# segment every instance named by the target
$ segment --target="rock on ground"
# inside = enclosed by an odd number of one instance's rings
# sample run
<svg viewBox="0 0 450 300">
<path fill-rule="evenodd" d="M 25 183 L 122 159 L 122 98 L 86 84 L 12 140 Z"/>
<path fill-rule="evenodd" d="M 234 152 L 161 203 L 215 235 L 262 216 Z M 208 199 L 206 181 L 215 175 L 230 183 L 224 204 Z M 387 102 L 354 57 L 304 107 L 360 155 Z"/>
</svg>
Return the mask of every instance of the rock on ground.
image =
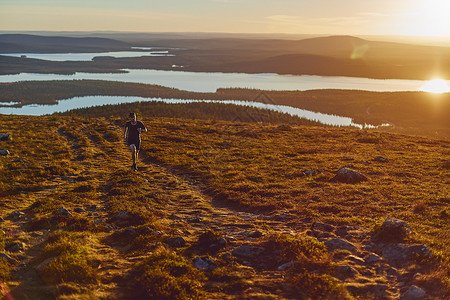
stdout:
<svg viewBox="0 0 450 300">
<path fill-rule="evenodd" d="M 342 167 L 337 173 L 331 180 L 333 182 L 339 182 L 351 184 L 355 184 L 364 181 L 368 181 L 367 177 L 360 173 L 356 171 Z"/>
</svg>

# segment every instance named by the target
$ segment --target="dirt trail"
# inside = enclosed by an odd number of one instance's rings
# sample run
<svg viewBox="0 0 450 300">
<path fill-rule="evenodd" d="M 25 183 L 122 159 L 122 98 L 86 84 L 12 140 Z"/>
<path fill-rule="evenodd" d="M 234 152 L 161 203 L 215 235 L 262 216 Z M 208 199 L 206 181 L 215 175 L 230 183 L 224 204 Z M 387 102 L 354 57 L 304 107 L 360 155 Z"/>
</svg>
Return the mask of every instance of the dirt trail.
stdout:
<svg viewBox="0 0 450 300">
<path fill-rule="evenodd" d="M 34 232 L 25 232 L 24 227 L 27 222 L 26 216 L 13 217 L 14 212 L 24 212 L 36 200 L 44 200 L 54 194 L 70 190 L 77 186 L 81 177 L 94 179 L 97 186 L 106 186 L 110 174 L 118 170 L 130 170 L 130 155 L 127 148 L 119 141 L 112 141 L 107 137 L 113 133 L 121 135 L 121 129 L 109 124 L 99 124 L 103 128 L 100 132 L 93 126 L 84 126 L 79 132 L 82 137 L 76 137 L 58 130 L 57 134 L 62 138 L 71 150 L 74 162 L 78 165 L 78 173 L 54 178 L 42 184 L 44 189 L 34 194 L 32 202 L 26 195 L 19 195 L 17 201 L 2 204 L 3 215 L 8 217 L 3 225 L 8 229 L 7 234 L 27 240 L 26 249 L 19 255 L 20 259 L 15 265 L 9 285 L 17 299 L 51 299 L 54 290 L 42 286 L 42 282 L 36 270 L 35 261 L 46 242 L 49 232 L 44 231 Z M 312 224 L 306 223 L 283 212 L 268 214 L 254 214 L 250 212 L 238 211 L 219 203 L 204 191 L 204 186 L 199 182 L 170 168 L 147 160 L 144 149 L 137 174 L 150 182 L 155 189 L 163 190 L 168 194 L 172 195 L 171 200 L 163 204 L 165 208 L 164 214 L 171 227 L 179 229 L 188 244 L 193 242 L 207 230 L 213 230 L 222 234 L 228 242 L 226 248 L 230 251 L 244 244 L 256 243 L 261 235 L 267 234 L 267 225 L 271 232 L 279 232 L 293 235 L 308 230 Z M 88 291 L 90 294 L 102 299 L 125 299 L 127 291 L 126 278 L 136 262 L 142 260 L 142 254 L 127 254 L 127 246 L 120 246 L 109 243 L 108 240 L 118 228 L 111 227 L 109 231 L 93 233 L 91 248 L 96 260 L 101 282 L 96 289 Z M 363 258 L 372 253 L 361 249 L 362 241 L 355 238 L 351 242 L 358 247 L 360 257 L 335 259 L 336 263 L 348 266 L 358 271 L 358 275 L 347 280 L 347 284 L 364 285 L 371 284 L 387 291 L 382 293 L 387 299 L 398 297 L 402 282 L 401 276 L 402 272 L 386 264 L 379 265 L 369 268 L 361 265 Z M 253 270 L 251 279 L 254 290 L 269 294 L 277 293 L 277 284 L 283 280 L 283 272 L 275 269 L 269 272 L 262 270 Z M 99 197 L 85 202 L 84 209 L 79 215 L 91 218 L 93 222 L 103 223 L 110 217 L 108 205 Z M 66 208 L 73 212 L 77 205 L 67 204 Z M 362 235 L 361 229 L 354 228 Z"/>
</svg>

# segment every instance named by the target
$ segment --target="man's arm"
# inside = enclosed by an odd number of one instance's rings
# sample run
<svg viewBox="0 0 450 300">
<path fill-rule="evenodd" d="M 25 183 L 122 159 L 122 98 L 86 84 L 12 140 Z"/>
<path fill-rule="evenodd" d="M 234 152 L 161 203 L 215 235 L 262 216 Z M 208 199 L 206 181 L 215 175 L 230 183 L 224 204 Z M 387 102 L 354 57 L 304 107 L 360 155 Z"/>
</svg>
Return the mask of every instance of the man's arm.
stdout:
<svg viewBox="0 0 450 300">
<path fill-rule="evenodd" d="M 141 121 L 140 124 L 141 126 L 137 129 L 141 132 L 147 132 L 147 130 L 145 126 Z"/>
<path fill-rule="evenodd" d="M 125 140 L 126 138 L 127 140 L 128 128 L 125 124 L 123 136 Z"/>
</svg>

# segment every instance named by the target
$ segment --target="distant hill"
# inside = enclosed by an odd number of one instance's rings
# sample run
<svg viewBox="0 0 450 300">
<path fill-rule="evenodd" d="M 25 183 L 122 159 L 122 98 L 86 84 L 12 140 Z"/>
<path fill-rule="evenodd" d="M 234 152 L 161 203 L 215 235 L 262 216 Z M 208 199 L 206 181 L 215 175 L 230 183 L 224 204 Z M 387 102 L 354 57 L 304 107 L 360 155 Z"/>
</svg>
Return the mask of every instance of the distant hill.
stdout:
<svg viewBox="0 0 450 300">
<path fill-rule="evenodd" d="M 29 52 L 38 53 L 83 52 L 93 52 L 117 50 L 126 50 L 130 49 L 130 45 L 124 42 L 111 39 L 92 37 L 73 37 L 51 36 L 42 36 L 23 34 L 2 34 L 0 37 L 0 53 L 24 53 Z"/>
<path fill-rule="evenodd" d="M 356 76 L 364 71 L 366 75 L 369 71 L 367 66 L 364 61 L 358 60 L 347 60 L 331 57 L 308 54 L 288 54 L 284 55 L 280 55 L 258 60 L 248 61 L 242 61 L 217 65 L 212 65 L 210 69 L 206 66 L 203 71 L 214 71 L 221 70 L 225 72 L 263 73 L 294 74 L 307 74 L 314 75 L 318 74 L 328 76 L 339 76 L 344 69 L 348 76 Z"/>
<path fill-rule="evenodd" d="M 25 72 L 62 73 L 71 73 L 85 71 L 95 72 L 99 70 L 119 72 L 120 69 L 143 69 L 172 70 L 174 65 L 183 66 L 185 71 L 193 71 L 263 73 L 329 75 L 389 79 L 413 79 L 428 80 L 435 78 L 450 79 L 450 47 L 441 47 L 425 46 L 388 42 L 372 41 L 351 36 L 334 36 L 310 38 L 295 40 L 227 37 L 219 38 L 165 38 L 158 36 L 129 43 L 112 39 L 93 37 L 55 37 L 18 34 L 0 34 L 0 53 L 24 53 L 31 52 L 44 53 L 99 52 L 130 50 L 130 46 L 155 47 L 168 48 L 173 56 L 164 57 L 106 58 L 96 61 L 71 65 L 64 62 L 51 62 L 43 60 L 35 67 L 36 61 L 0 59 L 0 69 L 2 74 L 14 74 Z"/>
</svg>

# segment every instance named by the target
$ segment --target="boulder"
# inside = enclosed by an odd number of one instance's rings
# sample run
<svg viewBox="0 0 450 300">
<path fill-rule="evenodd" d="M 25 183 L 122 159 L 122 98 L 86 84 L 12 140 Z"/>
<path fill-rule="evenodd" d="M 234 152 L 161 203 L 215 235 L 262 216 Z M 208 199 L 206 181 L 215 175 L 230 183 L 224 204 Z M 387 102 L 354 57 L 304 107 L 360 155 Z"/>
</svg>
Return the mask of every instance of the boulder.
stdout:
<svg viewBox="0 0 450 300">
<path fill-rule="evenodd" d="M 331 180 L 333 182 L 339 182 L 351 184 L 355 184 L 364 181 L 368 181 L 367 177 L 360 173 L 356 171 L 342 167 L 337 173 Z"/>
<path fill-rule="evenodd" d="M 389 218 L 385 220 L 380 228 L 373 233 L 372 239 L 378 242 L 391 243 L 396 243 L 403 242 L 405 239 L 412 231 L 406 222 L 393 218 Z"/>
<path fill-rule="evenodd" d="M 410 287 L 401 298 L 403 300 L 416 300 L 425 299 L 426 293 L 424 290 L 414 285 Z"/>
<path fill-rule="evenodd" d="M 414 262 L 415 259 L 422 258 L 428 258 L 432 256 L 432 255 L 428 247 L 424 245 L 416 245 L 396 244 L 392 244 L 383 249 L 381 254 L 383 258 L 384 258 L 393 264 L 398 265 L 405 264 L 409 262 Z"/>
<path fill-rule="evenodd" d="M 0 156 L 8 156 L 10 154 L 8 150 L 0 150 Z"/>
</svg>

